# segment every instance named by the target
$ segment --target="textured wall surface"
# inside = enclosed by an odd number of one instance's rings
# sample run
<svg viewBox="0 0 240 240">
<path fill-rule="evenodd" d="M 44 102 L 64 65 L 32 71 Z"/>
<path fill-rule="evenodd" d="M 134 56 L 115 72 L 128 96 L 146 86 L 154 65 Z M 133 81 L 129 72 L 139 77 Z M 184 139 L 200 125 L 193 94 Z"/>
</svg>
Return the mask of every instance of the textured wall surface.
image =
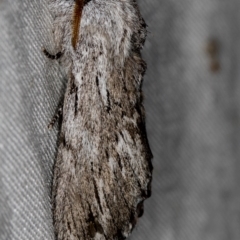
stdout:
<svg viewBox="0 0 240 240">
<path fill-rule="evenodd" d="M 145 202 L 145 213 L 139 222 L 130 239 L 135 240 L 240 240 L 240 190 L 238 185 L 240 181 L 240 147 L 240 2 L 236 0 L 138 0 L 143 15 L 149 27 L 149 32 L 143 55 L 148 64 L 148 68 L 144 83 L 145 103 L 148 135 L 154 158 L 154 172 L 151 198 Z M 0 181 L 0 240 L 33 239 L 40 240 L 53 239 L 53 233 L 51 211 L 51 192 L 52 170 L 56 152 L 58 127 L 48 131 L 47 125 L 51 119 L 64 92 L 65 78 L 58 64 L 45 58 L 40 50 L 43 45 L 54 52 L 51 30 L 52 18 L 47 8 L 46 1 L 31 0 L 0 0 L 0 7 Z M 215 73 L 210 70 L 210 59 L 206 52 L 207 40 L 215 38 L 220 48 L 217 56 L 221 69 Z"/>
</svg>

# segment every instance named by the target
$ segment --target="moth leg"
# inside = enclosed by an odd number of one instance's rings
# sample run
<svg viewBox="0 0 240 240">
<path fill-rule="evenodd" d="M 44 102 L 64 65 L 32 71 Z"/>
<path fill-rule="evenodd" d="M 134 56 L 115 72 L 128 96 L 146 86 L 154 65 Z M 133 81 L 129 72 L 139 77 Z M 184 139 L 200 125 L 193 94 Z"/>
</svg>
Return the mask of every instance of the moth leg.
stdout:
<svg viewBox="0 0 240 240">
<path fill-rule="evenodd" d="M 63 108 L 63 101 L 60 102 L 62 103 L 60 103 L 57 111 L 54 115 L 52 119 L 48 125 L 48 129 L 51 129 L 59 118 L 62 116 Z"/>
<path fill-rule="evenodd" d="M 58 53 L 54 55 L 49 53 L 45 48 L 42 48 L 42 50 L 46 57 L 47 57 L 53 60 L 58 60 L 63 54 L 63 52 L 58 52 Z"/>
</svg>

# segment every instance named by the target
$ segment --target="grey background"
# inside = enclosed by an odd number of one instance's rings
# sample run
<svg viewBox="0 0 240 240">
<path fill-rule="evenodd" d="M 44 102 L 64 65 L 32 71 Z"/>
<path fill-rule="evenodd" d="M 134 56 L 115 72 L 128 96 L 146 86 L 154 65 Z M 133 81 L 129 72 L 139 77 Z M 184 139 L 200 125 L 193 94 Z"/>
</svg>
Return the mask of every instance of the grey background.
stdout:
<svg viewBox="0 0 240 240">
<path fill-rule="evenodd" d="M 138 0 L 141 11 L 149 27 L 149 32 L 143 55 L 148 64 L 144 85 L 145 102 L 148 136 L 154 157 L 153 161 L 154 171 L 152 189 L 152 197 L 145 202 L 145 211 L 130 239 L 135 240 L 240 240 L 240 201 L 239 176 L 240 164 L 239 159 L 240 123 L 240 0 Z M 0 240 L 31 239 L 53 239 L 50 195 L 51 191 L 52 169 L 56 153 L 58 128 L 48 131 L 47 125 L 51 119 L 64 92 L 65 79 L 58 64 L 45 58 L 41 52 L 42 45 L 54 52 L 54 45 L 51 34 L 52 18 L 47 7 L 46 0 L 0 0 L 0 155 Z M 212 38 L 218 39 L 219 45 L 219 61 L 222 69 L 216 73 L 209 71 L 210 60 L 205 51 L 207 41 Z"/>
</svg>

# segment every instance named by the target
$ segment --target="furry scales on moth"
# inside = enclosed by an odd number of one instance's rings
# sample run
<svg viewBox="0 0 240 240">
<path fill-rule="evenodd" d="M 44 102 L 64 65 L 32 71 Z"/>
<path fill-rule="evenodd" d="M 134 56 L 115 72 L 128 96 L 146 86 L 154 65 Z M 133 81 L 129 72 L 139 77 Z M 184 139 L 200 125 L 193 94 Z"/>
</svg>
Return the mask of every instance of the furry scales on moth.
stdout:
<svg viewBox="0 0 240 240">
<path fill-rule="evenodd" d="M 67 72 L 69 79 L 64 99 L 63 116 L 57 159 L 54 170 L 53 191 L 53 211 L 55 232 L 58 240 L 86 240 L 90 239 L 99 240 L 111 240 L 124 239 L 129 236 L 138 218 L 143 212 L 143 201 L 150 196 L 150 189 L 152 170 L 151 153 L 146 136 L 144 110 L 142 104 L 142 95 L 141 88 L 143 75 L 146 67 L 141 57 L 140 52 L 146 37 L 146 28 L 135 0 L 50 0 L 50 9 L 55 17 L 54 26 L 54 36 L 57 48 L 64 54 L 59 54 L 55 57 L 49 54 L 50 58 L 60 58 L 60 62 Z"/>
</svg>

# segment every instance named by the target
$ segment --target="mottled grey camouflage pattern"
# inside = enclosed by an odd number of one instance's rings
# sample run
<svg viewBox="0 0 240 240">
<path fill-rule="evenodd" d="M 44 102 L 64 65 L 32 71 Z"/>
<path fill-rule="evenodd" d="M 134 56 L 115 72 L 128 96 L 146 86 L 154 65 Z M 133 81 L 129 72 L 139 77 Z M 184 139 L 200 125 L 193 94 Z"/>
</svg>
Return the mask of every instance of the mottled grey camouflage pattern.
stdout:
<svg viewBox="0 0 240 240">
<path fill-rule="evenodd" d="M 143 91 L 145 96 L 146 122 L 148 136 L 154 157 L 153 166 L 152 196 L 144 203 L 145 210 L 129 240 L 240 240 L 240 192 L 239 188 L 240 154 L 239 150 L 240 78 L 239 66 L 240 62 L 240 0 L 150 0 L 146 1 L 138 0 L 141 12 L 148 26 L 148 37 L 145 44 L 143 58 L 149 64 L 144 79 Z M 45 58 L 41 51 L 42 46 L 54 53 L 55 47 L 52 37 L 52 19 L 45 1 L 31 0 L 0 0 L 0 7 L 0 143 L 0 240 L 30 239 L 43 240 L 53 239 L 53 230 L 51 210 L 51 189 L 53 164 L 56 157 L 58 128 L 54 127 L 50 132 L 47 127 L 65 90 L 64 82 L 66 82 L 59 66 Z M 213 38 L 217 39 L 219 46 L 218 57 L 221 69 L 216 72 L 210 71 L 210 59 L 206 51 L 207 42 Z"/>
</svg>

